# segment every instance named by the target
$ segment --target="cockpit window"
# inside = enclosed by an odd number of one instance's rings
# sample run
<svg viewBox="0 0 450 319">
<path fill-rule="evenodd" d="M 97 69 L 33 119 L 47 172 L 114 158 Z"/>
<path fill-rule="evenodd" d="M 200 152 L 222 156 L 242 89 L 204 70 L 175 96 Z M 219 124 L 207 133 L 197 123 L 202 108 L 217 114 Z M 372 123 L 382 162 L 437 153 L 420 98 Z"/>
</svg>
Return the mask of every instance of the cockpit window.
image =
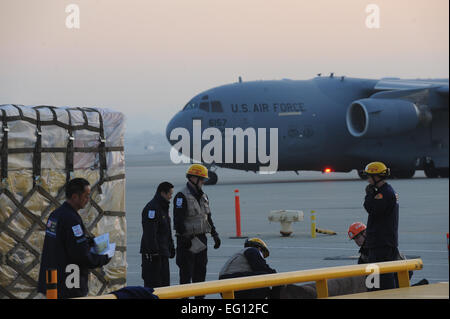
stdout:
<svg viewBox="0 0 450 319">
<path fill-rule="evenodd" d="M 208 98 L 207 94 L 203 96 L 202 100 L 199 104 L 191 101 L 188 103 L 186 105 L 183 109 L 183 111 L 186 110 L 190 110 L 199 109 L 207 112 L 224 113 L 223 108 L 220 101 L 213 101 L 209 102 L 207 101 L 203 101 L 205 97 Z"/>
<path fill-rule="evenodd" d="M 202 100 L 208 100 L 209 96 L 208 98 L 208 95 L 204 95 L 202 98 Z"/>
<path fill-rule="evenodd" d="M 214 112 L 218 112 L 222 113 L 223 111 L 223 109 L 220 102 L 218 101 L 212 101 L 211 104 L 211 111 Z"/>
<path fill-rule="evenodd" d="M 190 102 L 183 108 L 183 112 L 185 110 L 189 110 L 194 109 L 198 107 L 196 104 L 197 103 Z"/>
<path fill-rule="evenodd" d="M 199 107 L 201 110 L 205 110 L 203 111 L 209 112 L 209 102 L 203 102 L 201 103 L 200 103 Z"/>
</svg>

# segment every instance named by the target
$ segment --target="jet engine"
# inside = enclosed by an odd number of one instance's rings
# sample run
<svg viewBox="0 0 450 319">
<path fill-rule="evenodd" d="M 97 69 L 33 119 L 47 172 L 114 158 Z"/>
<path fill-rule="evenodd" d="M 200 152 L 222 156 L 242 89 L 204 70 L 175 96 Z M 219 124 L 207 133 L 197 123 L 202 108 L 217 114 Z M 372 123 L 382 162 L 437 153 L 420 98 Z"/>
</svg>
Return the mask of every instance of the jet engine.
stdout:
<svg viewBox="0 0 450 319">
<path fill-rule="evenodd" d="M 380 137 L 384 137 L 402 133 L 409 131 L 417 127 L 421 121 L 421 113 L 418 107 L 413 103 L 409 101 L 398 99 L 367 98 L 353 101 L 347 110 L 346 119 L 347 127 L 351 135 L 355 137 L 371 138 Z"/>
</svg>

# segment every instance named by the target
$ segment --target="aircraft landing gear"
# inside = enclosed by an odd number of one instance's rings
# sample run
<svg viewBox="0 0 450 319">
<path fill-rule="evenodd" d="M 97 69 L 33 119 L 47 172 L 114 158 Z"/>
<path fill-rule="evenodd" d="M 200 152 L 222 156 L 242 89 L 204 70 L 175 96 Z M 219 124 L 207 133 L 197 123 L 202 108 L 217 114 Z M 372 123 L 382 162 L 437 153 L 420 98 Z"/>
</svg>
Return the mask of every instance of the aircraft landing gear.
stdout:
<svg viewBox="0 0 450 319">
<path fill-rule="evenodd" d="M 437 169 L 438 172 L 440 177 L 445 178 L 449 178 L 449 168 L 441 168 Z"/>
<path fill-rule="evenodd" d="M 357 170 L 358 176 L 363 180 L 367 180 L 367 175 L 364 175 L 364 171 L 362 170 Z"/>
<path fill-rule="evenodd" d="M 445 178 L 449 178 L 449 168 L 443 168 L 427 167 L 429 168 L 425 168 L 424 171 L 425 175 L 429 178 L 439 178 L 437 177 Z"/>
<path fill-rule="evenodd" d="M 209 171 L 208 174 L 208 179 L 205 183 L 205 185 L 213 185 L 217 184 L 218 178 L 217 174 L 215 172 Z"/>
<path fill-rule="evenodd" d="M 424 172 L 427 178 L 438 178 L 440 174 L 439 173 L 439 169 L 436 168 L 432 159 L 428 157 L 424 159 L 425 163 L 424 164 Z"/>
<path fill-rule="evenodd" d="M 391 178 L 402 179 L 408 179 L 413 177 L 415 173 L 415 170 L 413 169 L 409 170 L 391 170 Z M 358 170 L 357 172 L 359 177 L 363 180 L 367 180 L 367 176 L 365 175 L 363 170 Z"/>
<path fill-rule="evenodd" d="M 449 176 L 449 168 L 444 168 L 446 167 L 440 168 L 436 168 L 432 159 L 430 158 L 425 158 L 424 168 L 424 172 L 426 176 L 426 177 L 431 178 L 439 178 L 437 177 L 448 178 Z"/>
<path fill-rule="evenodd" d="M 433 166 L 425 167 L 424 172 L 427 178 L 438 178 L 439 176 L 438 168 L 437 170 L 434 166 L 433 164 Z"/>
<path fill-rule="evenodd" d="M 415 173 L 415 169 L 412 169 L 408 170 L 393 170 L 391 171 L 391 175 L 393 178 L 400 179 L 408 179 L 413 177 Z"/>
<path fill-rule="evenodd" d="M 217 166 L 216 166 L 213 164 L 204 164 L 208 169 L 208 178 L 206 182 L 205 181 L 205 185 L 213 185 L 217 184 L 218 180 L 218 176 L 217 175 L 215 172 L 217 170 Z"/>
</svg>

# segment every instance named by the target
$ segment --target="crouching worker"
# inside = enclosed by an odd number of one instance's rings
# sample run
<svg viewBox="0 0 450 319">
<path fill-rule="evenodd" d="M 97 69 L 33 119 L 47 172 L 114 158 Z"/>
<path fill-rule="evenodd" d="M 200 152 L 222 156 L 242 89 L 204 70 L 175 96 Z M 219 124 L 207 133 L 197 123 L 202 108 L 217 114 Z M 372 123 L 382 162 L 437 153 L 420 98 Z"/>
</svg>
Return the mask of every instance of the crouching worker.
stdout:
<svg viewBox="0 0 450 319">
<path fill-rule="evenodd" d="M 365 264 L 369 263 L 369 249 L 365 246 L 366 240 L 366 225 L 361 222 L 355 222 L 350 225 L 350 226 L 348 230 L 348 235 L 350 240 L 354 240 L 354 241 L 359 248 L 360 246 L 359 254 L 360 252 L 360 256 L 358 260 L 358 264 Z"/>
<path fill-rule="evenodd" d="M 348 230 L 348 234 L 349 238 L 355 242 L 360 248 L 359 252 L 360 256 L 358 260 L 358 264 L 365 264 L 369 263 L 369 250 L 366 245 L 366 225 L 361 222 L 356 222 L 351 224 Z M 396 249 L 396 255 L 395 260 L 406 260 L 406 257 Z M 410 286 L 416 286 L 428 284 L 428 280 L 422 279 L 417 283 Z M 394 274 L 396 288 L 399 288 L 397 274 Z M 413 271 L 409 271 L 409 280 L 413 275 Z"/>
<path fill-rule="evenodd" d="M 265 260 L 269 255 L 269 251 L 267 246 L 264 241 L 258 238 L 250 238 L 244 243 L 244 248 L 230 258 L 222 268 L 219 274 L 219 280 L 226 279 L 250 276 L 276 273 L 276 271 L 268 266 Z M 264 299 L 268 298 L 273 299 L 279 299 L 281 287 L 265 287 L 263 288 L 251 289 L 249 290 L 235 291 L 235 299 Z"/>
</svg>

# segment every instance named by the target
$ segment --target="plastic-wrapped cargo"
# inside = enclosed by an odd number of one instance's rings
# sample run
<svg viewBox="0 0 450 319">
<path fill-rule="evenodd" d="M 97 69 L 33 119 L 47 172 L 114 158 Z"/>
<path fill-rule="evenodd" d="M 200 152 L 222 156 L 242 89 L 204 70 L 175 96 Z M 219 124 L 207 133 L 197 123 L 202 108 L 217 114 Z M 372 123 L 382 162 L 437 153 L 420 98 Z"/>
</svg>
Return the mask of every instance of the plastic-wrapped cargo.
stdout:
<svg viewBox="0 0 450 319">
<path fill-rule="evenodd" d="M 101 268 L 91 271 L 89 279 L 89 295 L 99 295 L 122 288 L 126 283 L 126 245 L 124 140 L 125 120 L 123 113 L 101 108 L 86 108 L 10 105 L 0 105 L 1 145 L 0 174 L 0 298 L 39 298 L 37 284 L 46 223 L 49 214 L 65 201 L 64 187 L 67 181 L 75 177 L 83 177 L 91 183 L 91 198 L 87 206 L 80 212 L 89 235 L 97 236 L 109 232 L 111 241 L 116 243 L 116 254 L 109 263 Z"/>
</svg>

